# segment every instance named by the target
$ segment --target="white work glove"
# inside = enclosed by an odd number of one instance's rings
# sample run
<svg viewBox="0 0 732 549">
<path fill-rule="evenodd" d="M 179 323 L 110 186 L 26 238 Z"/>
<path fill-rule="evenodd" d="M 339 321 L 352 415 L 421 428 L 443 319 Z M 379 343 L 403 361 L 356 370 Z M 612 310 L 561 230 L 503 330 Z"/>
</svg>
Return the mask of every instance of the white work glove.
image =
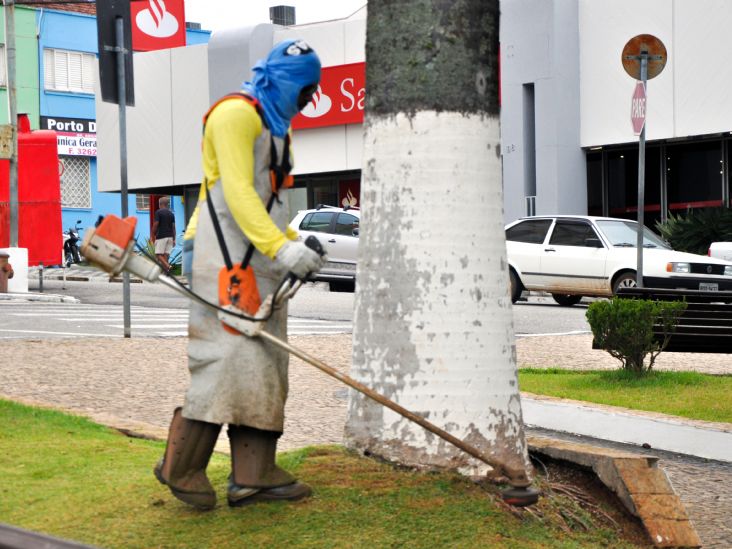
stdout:
<svg viewBox="0 0 732 549">
<path fill-rule="evenodd" d="M 316 273 L 324 266 L 327 260 L 326 256 L 321 256 L 316 252 L 306 246 L 304 242 L 298 241 L 288 241 L 278 251 L 274 259 L 277 264 L 301 279 L 304 279 L 308 273 Z"/>
</svg>

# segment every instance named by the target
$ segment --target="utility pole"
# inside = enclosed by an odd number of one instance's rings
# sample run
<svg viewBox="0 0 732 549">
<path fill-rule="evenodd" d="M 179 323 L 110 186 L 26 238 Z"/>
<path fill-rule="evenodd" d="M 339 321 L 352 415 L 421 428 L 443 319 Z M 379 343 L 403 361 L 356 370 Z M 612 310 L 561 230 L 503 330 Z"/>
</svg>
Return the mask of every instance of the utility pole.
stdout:
<svg viewBox="0 0 732 549">
<path fill-rule="evenodd" d="M 17 154 L 18 145 L 17 132 L 17 105 L 16 82 L 16 52 L 15 37 L 14 0 L 4 0 L 5 29 L 5 41 L 7 65 L 7 84 L 9 112 L 9 122 L 12 134 L 12 149 L 9 161 L 9 215 L 9 247 L 18 247 L 19 206 L 18 193 L 18 177 Z"/>
<path fill-rule="evenodd" d="M 499 0 L 467 0 L 459 3 L 434 0 L 370 0 L 367 24 L 366 61 L 367 77 L 361 224 L 355 312 L 352 377 L 416 412 L 501 462 L 512 486 L 527 486 L 530 467 L 525 441 L 515 356 L 515 345 L 504 232 L 498 93 Z M 485 473 L 485 466 L 394 413 L 352 392 L 346 429 L 347 445 L 400 463 L 425 467 L 445 467 L 471 474 Z"/>
</svg>

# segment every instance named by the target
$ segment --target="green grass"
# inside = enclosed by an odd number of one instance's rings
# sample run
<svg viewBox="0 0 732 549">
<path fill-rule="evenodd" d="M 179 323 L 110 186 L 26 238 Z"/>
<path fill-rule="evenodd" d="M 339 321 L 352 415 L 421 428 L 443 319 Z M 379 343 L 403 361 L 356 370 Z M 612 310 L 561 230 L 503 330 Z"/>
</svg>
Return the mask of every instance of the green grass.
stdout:
<svg viewBox="0 0 732 549">
<path fill-rule="evenodd" d="M 655 412 L 708 421 L 732 423 L 732 376 L 705 375 L 693 372 L 666 372 L 654 371 L 642 377 L 637 377 L 622 370 L 598 371 L 575 371 L 559 369 L 520 369 L 519 374 L 520 387 L 524 391 L 538 394 Z"/>
<path fill-rule="evenodd" d="M 288 547 L 508 547 L 517 548 L 630 547 L 617 539 L 617 533 L 598 524 L 585 526 L 560 523 L 559 514 L 574 504 L 556 496 L 543 498 L 537 509 L 544 517 L 540 520 L 529 514 L 515 516 L 497 503 L 496 488 L 478 486 L 457 475 L 420 473 L 401 470 L 377 461 L 357 456 L 337 447 L 310 448 L 281 455 L 281 463 L 314 487 L 316 496 L 306 502 L 266 504 L 233 510 L 221 502 L 212 512 L 197 512 L 174 499 L 154 478 L 150 470 L 163 451 L 163 443 L 130 438 L 81 418 L 0 400 L 0 522 L 104 547 L 167 548 Z M 215 454 L 208 471 L 220 498 L 224 495 L 229 466 L 228 456 Z M 576 505 L 573 514 L 591 521 Z"/>
</svg>

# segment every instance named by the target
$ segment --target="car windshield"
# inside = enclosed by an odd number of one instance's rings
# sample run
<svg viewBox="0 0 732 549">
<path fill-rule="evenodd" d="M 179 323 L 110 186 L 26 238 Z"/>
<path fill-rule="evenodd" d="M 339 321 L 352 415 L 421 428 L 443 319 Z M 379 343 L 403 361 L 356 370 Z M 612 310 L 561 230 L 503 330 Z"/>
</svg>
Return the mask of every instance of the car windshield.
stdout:
<svg viewBox="0 0 732 549">
<path fill-rule="evenodd" d="M 632 221 L 620 220 L 599 220 L 596 223 L 610 243 L 616 247 L 636 247 L 637 239 L 637 223 Z M 643 244 L 644 248 L 656 248 L 671 249 L 669 245 L 647 227 L 644 227 L 644 237 Z"/>
</svg>

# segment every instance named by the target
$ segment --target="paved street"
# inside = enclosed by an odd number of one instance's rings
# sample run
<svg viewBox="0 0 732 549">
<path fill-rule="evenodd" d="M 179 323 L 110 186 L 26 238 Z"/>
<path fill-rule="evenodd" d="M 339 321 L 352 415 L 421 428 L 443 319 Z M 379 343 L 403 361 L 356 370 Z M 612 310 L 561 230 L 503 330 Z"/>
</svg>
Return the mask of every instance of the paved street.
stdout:
<svg viewBox="0 0 732 549">
<path fill-rule="evenodd" d="M 0 339 L 78 337 L 121 337 L 123 333 L 123 311 L 120 305 L 98 305 L 63 303 L 40 303 L 0 301 Z M 133 306 L 131 310 L 132 337 L 182 337 L 187 335 L 188 309 Z M 351 321 L 323 320 L 289 316 L 288 321 L 288 330 L 291 335 L 314 335 L 348 333 L 352 331 Z"/>
</svg>

